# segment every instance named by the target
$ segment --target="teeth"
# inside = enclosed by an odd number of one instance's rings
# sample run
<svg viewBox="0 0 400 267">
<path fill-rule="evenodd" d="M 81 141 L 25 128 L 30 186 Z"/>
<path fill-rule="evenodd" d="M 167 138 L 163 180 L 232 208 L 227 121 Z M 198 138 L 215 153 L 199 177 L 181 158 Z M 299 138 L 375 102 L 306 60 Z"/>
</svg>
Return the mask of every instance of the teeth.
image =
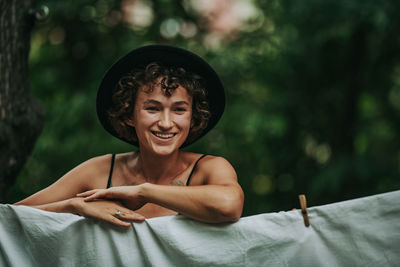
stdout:
<svg viewBox="0 0 400 267">
<path fill-rule="evenodd" d="M 174 136 L 174 134 L 166 134 L 154 132 L 155 135 L 160 138 L 164 138 L 165 139 L 170 138 Z"/>
</svg>

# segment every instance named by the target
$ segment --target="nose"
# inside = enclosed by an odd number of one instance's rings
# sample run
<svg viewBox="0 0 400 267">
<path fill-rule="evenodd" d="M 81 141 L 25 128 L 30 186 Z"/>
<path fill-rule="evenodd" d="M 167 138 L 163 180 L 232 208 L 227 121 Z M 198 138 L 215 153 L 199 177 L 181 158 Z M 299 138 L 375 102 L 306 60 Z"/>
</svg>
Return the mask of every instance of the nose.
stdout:
<svg viewBox="0 0 400 267">
<path fill-rule="evenodd" d="M 173 127 L 173 122 L 171 116 L 171 114 L 167 111 L 165 111 L 160 114 L 160 118 L 158 122 L 158 126 L 164 130 L 167 130 Z"/>
</svg>

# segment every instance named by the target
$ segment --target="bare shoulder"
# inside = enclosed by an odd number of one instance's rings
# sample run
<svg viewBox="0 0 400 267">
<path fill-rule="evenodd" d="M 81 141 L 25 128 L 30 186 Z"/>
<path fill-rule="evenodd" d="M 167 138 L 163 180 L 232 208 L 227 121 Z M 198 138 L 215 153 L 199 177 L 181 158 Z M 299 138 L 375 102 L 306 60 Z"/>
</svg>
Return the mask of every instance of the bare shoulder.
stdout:
<svg viewBox="0 0 400 267">
<path fill-rule="evenodd" d="M 112 156 L 111 154 L 107 154 L 105 155 L 98 156 L 88 159 L 76 167 L 79 168 L 98 168 L 106 165 L 111 162 L 111 158 Z"/>
<path fill-rule="evenodd" d="M 88 190 L 96 188 L 104 188 L 106 185 L 106 180 L 108 176 L 110 168 L 111 162 L 111 154 L 105 154 L 107 155 L 97 156 L 89 159 L 83 162 L 68 172 L 57 181 L 56 180 L 55 184 L 61 183 L 67 185 L 72 188 L 76 191 Z"/>
<path fill-rule="evenodd" d="M 220 184 L 229 183 L 237 183 L 237 176 L 235 170 L 228 160 L 222 157 L 216 156 L 208 155 L 199 161 L 198 166 L 198 170 L 202 175 L 208 183 L 216 183 Z"/>
<path fill-rule="evenodd" d="M 50 203 L 74 197 L 78 193 L 91 189 L 98 188 L 104 188 L 106 185 L 106 181 L 110 164 L 111 155 L 100 156 L 92 158 L 80 164 L 68 172 L 52 184 L 31 196 L 19 202 L 19 204 L 32 205 L 36 205 Z"/>
<path fill-rule="evenodd" d="M 101 188 L 105 186 L 104 183 L 106 178 L 108 177 L 111 165 L 111 160 L 112 156 L 110 153 L 105 155 L 97 156 L 87 160 L 79 165 L 73 169 L 65 175 L 67 176 L 71 175 L 76 178 L 81 179 L 85 182 L 85 186 L 87 190 L 95 188 Z"/>
<path fill-rule="evenodd" d="M 220 168 L 224 168 L 233 169 L 233 168 L 229 161 L 223 157 L 210 155 L 206 155 L 204 158 L 199 161 L 199 167 L 200 165 L 207 168 L 213 167 Z"/>
</svg>

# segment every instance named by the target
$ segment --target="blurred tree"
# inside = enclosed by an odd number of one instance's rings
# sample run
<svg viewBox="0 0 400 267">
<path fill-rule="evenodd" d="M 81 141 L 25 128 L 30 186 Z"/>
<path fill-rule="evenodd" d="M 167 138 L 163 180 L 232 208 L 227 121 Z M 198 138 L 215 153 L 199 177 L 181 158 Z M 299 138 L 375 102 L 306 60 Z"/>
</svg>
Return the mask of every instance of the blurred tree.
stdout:
<svg viewBox="0 0 400 267">
<path fill-rule="evenodd" d="M 14 183 L 27 158 L 31 152 L 42 127 L 42 119 L 41 110 L 38 104 L 30 97 L 29 90 L 28 67 L 28 57 L 30 45 L 30 37 L 31 27 L 33 23 L 33 16 L 28 13 L 32 6 L 34 1 L 0 0 L 0 163 L 0 202 L 4 202 L 8 190 Z"/>
<path fill-rule="evenodd" d="M 399 105 L 399 39 L 396 33 L 400 28 L 400 20 L 396 14 L 400 9 L 398 1 L 326 1 L 310 0 L 304 1 L 280 0 L 276 1 L 257 1 L 265 16 L 263 27 L 232 42 L 224 52 L 235 56 L 228 65 L 240 60 L 240 67 L 252 75 L 237 76 L 234 69 L 228 75 L 231 79 L 235 79 L 242 96 L 250 97 L 252 105 L 248 105 L 247 117 L 238 117 L 241 124 L 246 125 L 243 136 L 253 136 L 252 140 L 247 139 L 241 148 L 236 145 L 237 151 L 243 151 L 248 147 L 252 148 L 246 159 L 240 159 L 238 165 L 256 167 L 248 170 L 239 169 L 243 174 L 252 173 L 253 179 L 243 181 L 246 188 L 253 188 L 254 194 L 248 194 L 250 204 L 247 210 L 250 214 L 260 212 L 269 206 L 287 209 L 297 204 L 296 195 L 303 192 L 308 196 L 310 205 L 324 204 L 388 191 L 400 188 L 399 169 L 400 144 L 398 140 L 400 112 Z M 234 105 L 243 106 L 244 98 L 234 98 Z M 252 203 L 265 203 L 263 207 Z"/>
</svg>

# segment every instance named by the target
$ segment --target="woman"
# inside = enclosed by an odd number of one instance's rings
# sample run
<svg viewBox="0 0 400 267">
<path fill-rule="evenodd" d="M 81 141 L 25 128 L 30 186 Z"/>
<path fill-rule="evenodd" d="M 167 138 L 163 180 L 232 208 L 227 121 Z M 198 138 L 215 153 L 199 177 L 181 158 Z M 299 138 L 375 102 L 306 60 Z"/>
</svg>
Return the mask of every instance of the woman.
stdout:
<svg viewBox="0 0 400 267">
<path fill-rule="evenodd" d="M 86 161 L 66 174 L 53 184 L 16 204 L 32 206 L 47 211 L 72 213 L 105 221 L 121 226 L 130 226 L 130 221 L 142 221 L 147 218 L 169 215 L 181 214 L 197 220 L 210 223 L 231 222 L 238 220 L 242 212 L 244 195 L 232 166 L 223 158 L 184 151 L 180 149 L 194 142 L 214 127 L 223 113 L 225 102 L 223 87 L 216 73 L 204 60 L 190 52 L 176 47 L 159 45 L 150 45 L 132 51 L 113 65 L 102 80 L 97 97 L 97 111 L 100 121 L 105 129 L 118 138 L 139 147 L 138 151 L 127 153 L 99 156 Z"/>
</svg>

